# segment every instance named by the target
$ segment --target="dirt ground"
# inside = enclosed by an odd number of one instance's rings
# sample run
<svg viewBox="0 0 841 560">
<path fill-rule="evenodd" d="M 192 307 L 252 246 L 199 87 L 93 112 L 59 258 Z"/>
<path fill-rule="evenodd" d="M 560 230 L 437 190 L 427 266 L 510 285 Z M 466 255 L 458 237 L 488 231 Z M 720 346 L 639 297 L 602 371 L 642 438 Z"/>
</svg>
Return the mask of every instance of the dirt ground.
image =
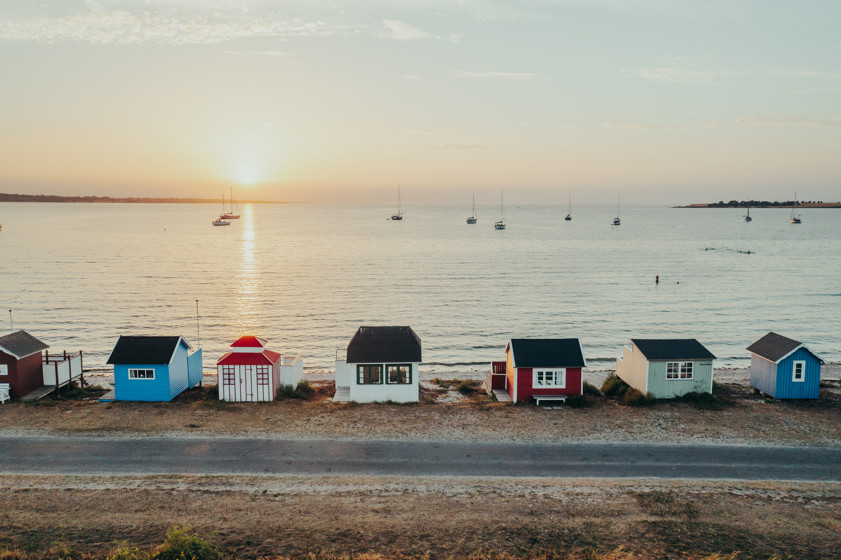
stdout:
<svg viewBox="0 0 841 560">
<path fill-rule="evenodd" d="M 502 552 L 520 557 L 585 551 L 608 552 L 621 547 L 646 559 L 687 558 L 693 555 L 739 552 L 738 559 L 767 558 L 827 559 L 841 557 L 841 488 L 838 484 L 624 480 L 511 479 L 364 477 L 238 477 L 190 476 L 108 477 L 0 476 L 1 517 L 0 549 L 40 553 L 60 543 L 69 551 L 83 550 L 102 558 L 120 543 L 147 549 L 160 542 L 173 524 L 187 525 L 237 559 L 284 555 L 301 558 L 309 554 L 347 556 L 374 552 L 388 557 L 457 558 Z"/>
<path fill-rule="evenodd" d="M 445 388 L 431 381 L 422 381 L 421 404 L 361 404 L 332 402 L 333 384 L 329 381 L 313 381 L 316 393 L 307 400 L 288 399 L 269 403 L 223 403 L 197 389 L 186 392 L 170 403 L 147 403 L 79 401 L 42 401 L 36 404 L 8 403 L 0 407 L 0 435 L 95 435 L 248 436 L 292 438 L 404 439 L 470 441 L 596 442 L 615 441 L 629 442 L 758 444 L 767 445 L 841 445 L 841 392 L 837 382 L 825 384 L 818 401 L 780 401 L 759 397 L 747 386 L 738 382 L 718 386 L 715 393 L 730 403 L 721 410 L 700 410 L 688 404 L 665 401 L 646 407 L 630 407 L 604 397 L 594 398 L 592 407 L 575 409 L 568 406 L 541 407 L 498 403 L 479 391 L 464 396 L 453 384 Z M 472 381 L 473 388 L 478 389 L 479 381 Z"/>
</svg>

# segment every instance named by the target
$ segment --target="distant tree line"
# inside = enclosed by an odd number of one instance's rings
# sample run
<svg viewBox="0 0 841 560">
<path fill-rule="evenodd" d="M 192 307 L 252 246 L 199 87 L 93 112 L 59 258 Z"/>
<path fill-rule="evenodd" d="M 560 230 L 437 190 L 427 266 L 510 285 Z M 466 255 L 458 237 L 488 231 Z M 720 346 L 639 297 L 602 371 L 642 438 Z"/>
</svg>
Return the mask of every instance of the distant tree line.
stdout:
<svg viewBox="0 0 841 560">
<path fill-rule="evenodd" d="M 716 203 L 710 203 L 706 205 L 711 208 L 730 208 L 753 207 L 783 207 L 794 206 L 804 204 L 822 204 L 823 201 L 767 201 L 760 201 L 756 200 L 742 201 L 732 200 L 728 202 L 720 201 Z"/>
<path fill-rule="evenodd" d="M 46 202 L 69 203 L 219 203 L 221 199 L 181 198 L 157 198 L 135 197 L 117 198 L 106 196 L 79 196 L 37 195 L 18 194 L 0 193 L 0 202 Z M 270 201 L 241 201 L 244 202 L 272 202 Z"/>
</svg>

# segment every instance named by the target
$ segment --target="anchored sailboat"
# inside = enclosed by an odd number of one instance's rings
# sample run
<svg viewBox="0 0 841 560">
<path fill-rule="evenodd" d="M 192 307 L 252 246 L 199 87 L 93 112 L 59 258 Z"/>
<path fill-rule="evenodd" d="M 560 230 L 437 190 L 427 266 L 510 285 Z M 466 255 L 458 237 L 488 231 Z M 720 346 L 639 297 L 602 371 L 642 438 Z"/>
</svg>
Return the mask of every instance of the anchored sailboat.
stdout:
<svg viewBox="0 0 841 560">
<path fill-rule="evenodd" d="M 231 188 L 230 209 L 226 208 L 223 194 L 223 212 L 219 217 L 225 220 L 235 219 L 239 219 L 240 215 L 238 212 L 238 208 L 232 194 L 232 186 Z"/>
<path fill-rule="evenodd" d="M 794 205 L 792 209 L 790 220 L 791 225 L 792 224 L 801 224 L 802 222 L 800 216 L 795 214 L 795 207 L 798 205 L 797 200 L 797 195 L 795 192 L 795 196 Z"/>
<path fill-rule="evenodd" d="M 402 204 L 401 199 L 400 188 L 398 184 L 398 201 L 397 212 L 391 216 L 391 220 L 395 220 L 395 221 L 403 219 Z"/>
<path fill-rule="evenodd" d="M 752 220 L 749 213 L 750 209 L 750 208 L 748 205 L 746 214 L 744 217 L 744 221 L 747 222 L 751 222 Z"/>
<path fill-rule="evenodd" d="M 620 211 L 621 196 L 618 200 L 617 209 L 617 214 L 615 218 L 613 219 L 612 224 L 614 226 L 621 226 Z"/>
<path fill-rule="evenodd" d="M 477 222 L 475 207 L 475 193 L 473 196 L 473 210 L 471 216 L 466 219 L 466 223 L 469 224 L 476 224 Z"/>
<path fill-rule="evenodd" d="M 569 195 L 569 202 L 568 213 L 564 219 L 566 220 L 564 221 L 570 221 L 572 220 L 571 211 L 571 192 Z"/>
<path fill-rule="evenodd" d="M 503 230 L 506 228 L 504 210 L 503 193 L 501 188 L 500 197 L 500 209 L 501 215 L 500 219 L 494 223 L 494 228 L 497 230 Z"/>
</svg>

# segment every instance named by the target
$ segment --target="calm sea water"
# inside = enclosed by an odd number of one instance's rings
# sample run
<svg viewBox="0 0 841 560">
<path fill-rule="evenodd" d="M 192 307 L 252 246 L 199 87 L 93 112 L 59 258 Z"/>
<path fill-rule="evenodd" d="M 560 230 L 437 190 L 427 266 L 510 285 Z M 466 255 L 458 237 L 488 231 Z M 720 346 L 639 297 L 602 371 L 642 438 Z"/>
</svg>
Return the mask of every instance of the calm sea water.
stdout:
<svg viewBox="0 0 841 560">
<path fill-rule="evenodd" d="M 401 223 L 388 220 L 393 207 L 298 205 L 243 205 L 241 220 L 222 228 L 209 225 L 219 209 L 211 205 L 117 204 L 0 204 L 0 333 L 10 330 L 6 309 L 13 309 L 14 325 L 46 341 L 54 351 L 83 349 L 87 367 L 102 368 L 119 334 L 183 335 L 194 345 L 197 338 L 196 299 L 199 303 L 200 340 L 208 369 L 240 334 L 253 334 L 269 339 L 272 350 L 304 356 L 307 369 L 331 369 L 338 348 L 344 348 L 359 325 L 411 325 L 423 340 L 424 371 L 435 373 L 483 371 L 491 359 L 501 359 L 508 337 L 580 337 L 591 368 L 610 368 L 630 337 L 693 337 L 705 344 L 719 359 L 718 365 L 748 366 L 746 346 L 770 330 L 804 341 L 827 361 L 841 362 L 841 212 L 829 209 L 804 209 L 802 225 L 790 225 L 788 209 L 752 209 L 753 223 L 744 223 L 741 209 L 622 208 L 622 227 L 610 227 L 615 207 L 573 207 L 573 221 L 565 222 L 566 207 L 507 207 L 508 230 L 494 231 L 497 207 L 478 207 L 479 224 L 464 224 L 471 206 L 411 206 Z"/>
</svg>

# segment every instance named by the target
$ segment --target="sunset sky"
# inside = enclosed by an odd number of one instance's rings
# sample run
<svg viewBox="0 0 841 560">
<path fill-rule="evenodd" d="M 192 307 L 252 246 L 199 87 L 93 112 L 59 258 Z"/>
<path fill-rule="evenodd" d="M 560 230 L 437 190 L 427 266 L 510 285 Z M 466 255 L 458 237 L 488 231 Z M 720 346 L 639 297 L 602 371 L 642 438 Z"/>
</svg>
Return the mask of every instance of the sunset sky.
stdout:
<svg viewBox="0 0 841 560">
<path fill-rule="evenodd" d="M 841 1 L 724 0 L 332 1 L 69 0 L 53 1 L 0 1 L 0 192 L 80 195 L 217 197 L 232 184 L 241 198 L 320 202 L 392 203 L 399 183 L 405 203 L 463 203 L 473 192 L 488 199 L 502 187 L 511 203 L 565 203 L 569 192 L 581 204 L 614 204 L 620 193 L 625 204 L 667 204 L 753 198 L 839 200 L 841 193 Z"/>
</svg>

